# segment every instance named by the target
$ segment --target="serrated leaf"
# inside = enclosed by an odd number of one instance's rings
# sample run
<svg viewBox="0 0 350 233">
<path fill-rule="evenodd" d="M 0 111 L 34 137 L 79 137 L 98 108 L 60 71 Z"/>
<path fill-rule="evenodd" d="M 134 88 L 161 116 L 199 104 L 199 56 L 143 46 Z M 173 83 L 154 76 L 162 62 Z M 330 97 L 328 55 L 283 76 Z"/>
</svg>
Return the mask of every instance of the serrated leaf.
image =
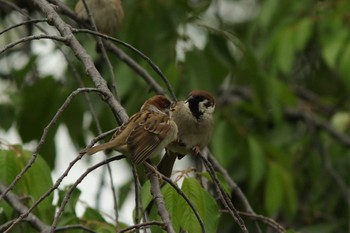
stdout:
<svg viewBox="0 0 350 233">
<path fill-rule="evenodd" d="M 208 233 L 216 232 L 218 224 L 219 216 L 219 210 L 217 205 L 213 197 L 209 194 L 202 188 L 197 180 L 193 178 L 185 178 L 182 186 L 182 190 L 188 197 L 192 202 L 202 219 L 205 225 L 205 228 Z M 201 228 L 198 221 L 190 207 L 186 204 L 178 207 L 181 212 L 181 225 L 182 229 L 191 232 L 201 232 Z"/>
<path fill-rule="evenodd" d="M 174 188 L 167 184 L 162 189 L 162 193 L 165 201 L 166 207 L 170 215 L 171 221 L 174 228 L 175 232 L 180 232 L 181 222 L 181 211 L 179 211 L 179 206 L 183 206 L 187 204 L 185 202 L 183 199 L 177 192 Z"/>
</svg>

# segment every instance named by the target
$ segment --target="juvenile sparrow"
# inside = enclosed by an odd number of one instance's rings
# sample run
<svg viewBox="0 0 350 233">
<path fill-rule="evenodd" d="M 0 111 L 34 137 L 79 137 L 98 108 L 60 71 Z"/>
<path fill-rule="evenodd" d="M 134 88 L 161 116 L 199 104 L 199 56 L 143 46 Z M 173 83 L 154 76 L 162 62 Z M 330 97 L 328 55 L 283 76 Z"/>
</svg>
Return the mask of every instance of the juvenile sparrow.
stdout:
<svg viewBox="0 0 350 233">
<path fill-rule="evenodd" d="M 121 0 L 85 0 L 85 1 L 92 16 L 96 25 L 98 31 L 107 35 L 114 35 L 120 27 L 122 23 L 124 16 L 124 12 L 122 7 Z M 88 15 L 83 3 L 83 0 L 79 0 L 75 7 L 75 11 L 78 17 L 85 21 L 89 20 Z"/>
<path fill-rule="evenodd" d="M 167 145 L 176 139 L 178 130 L 176 123 L 169 118 L 170 111 L 169 110 L 171 103 L 167 98 L 161 95 L 156 95 L 147 100 L 142 106 L 139 112 L 130 117 L 131 118 L 117 130 L 109 142 L 98 145 L 87 150 L 86 153 L 90 155 L 102 150 L 112 149 L 120 152 L 130 157 L 132 163 L 137 165 L 143 163 L 148 158 L 161 152 Z"/>
<path fill-rule="evenodd" d="M 176 140 L 167 146 L 168 151 L 158 165 L 158 170 L 167 176 L 171 175 L 172 168 L 177 156 L 180 159 L 187 154 L 192 153 L 199 154 L 204 147 L 210 142 L 213 126 L 213 115 L 215 108 L 215 100 L 212 94 L 206 91 L 200 90 L 189 92 L 188 98 L 184 101 L 180 101 L 171 107 L 171 119 L 177 124 L 178 130 L 178 136 Z"/>
</svg>

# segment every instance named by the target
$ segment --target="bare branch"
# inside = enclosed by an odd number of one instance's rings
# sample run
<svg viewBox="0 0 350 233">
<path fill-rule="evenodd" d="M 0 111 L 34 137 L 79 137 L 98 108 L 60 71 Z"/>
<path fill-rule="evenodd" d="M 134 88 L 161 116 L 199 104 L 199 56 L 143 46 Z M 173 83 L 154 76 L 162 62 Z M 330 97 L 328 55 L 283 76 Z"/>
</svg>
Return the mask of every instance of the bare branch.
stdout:
<svg viewBox="0 0 350 233">
<path fill-rule="evenodd" d="M 143 228 L 146 226 L 157 225 L 163 227 L 164 227 L 164 223 L 159 221 L 152 221 L 148 222 L 137 224 L 134 225 L 123 229 L 118 232 L 121 233 L 125 233 L 133 231 L 134 229 L 138 229 Z"/>
<path fill-rule="evenodd" d="M 57 212 L 53 222 L 51 226 L 50 231 L 51 233 L 54 232 L 56 227 L 58 223 L 58 221 L 63 212 L 66 205 L 71 197 L 72 194 L 74 190 L 82 181 L 89 173 L 101 166 L 116 160 L 119 160 L 125 157 L 126 156 L 120 155 L 119 155 L 107 159 L 92 166 L 87 169 L 76 181 L 69 189 L 65 195 L 60 207 L 59 208 Z"/>
<path fill-rule="evenodd" d="M 221 186 L 213 168 L 210 162 L 201 154 L 199 155 L 207 168 L 210 175 L 213 180 L 214 185 L 219 196 L 223 204 L 233 218 L 239 226 L 243 233 L 248 233 L 248 231 L 246 227 L 244 222 L 239 215 L 238 212 L 233 205 L 230 199 L 224 190 Z"/>
<path fill-rule="evenodd" d="M 44 19 L 35 19 L 24 21 L 20 23 L 13 25 L 1 31 L 0 30 L 0 35 L 1 35 L 6 32 L 18 27 L 28 24 L 33 24 L 43 22 L 47 22 L 47 18 L 42 18 Z"/>
<path fill-rule="evenodd" d="M 150 176 L 151 188 L 151 193 L 153 196 L 158 209 L 158 212 L 162 219 L 166 230 L 169 233 L 175 233 L 175 231 L 172 225 L 170 218 L 170 216 L 167 210 L 165 205 L 163 196 L 161 192 L 159 181 L 157 174 L 158 173 L 152 172 L 151 172 Z M 149 167 L 153 167 L 153 166 L 148 164 L 148 166 L 147 167 L 145 163 L 145 167 L 152 171 L 153 171 L 155 171 Z"/>
<path fill-rule="evenodd" d="M 65 231 L 69 230 L 78 229 L 82 230 L 86 232 L 93 233 L 97 233 L 97 232 L 84 226 L 80 225 L 68 225 L 66 226 L 61 226 L 56 228 L 55 231 L 56 232 Z"/>
<path fill-rule="evenodd" d="M 73 27 L 72 31 L 77 33 L 81 33 L 81 32 L 85 33 L 89 33 L 106 39 L 116 42 L 122 45 L 136 53 L 144 59 L 151 67 L 161 78 L 166 85 L 170 94 L 172 98 L 172 99 L 176 101 L 177 99 L 174 92 L 173 91 L 168 79 L 166 77 L 162 72 L 160 68 L 147 56 L 137 49 L 129 44 L 123 41 L 107 35 L 97 32 L 87 29 L 74 29 Z"/>
<path fill-rule="evenodd" d="M 234 192 L 237 197 L 239 197 L 246 211 L 250 213 L 255 214 L 255 213 L 248 200 L 240 188 L 231 178 L 227 172 L 228 171 L 221 166 L 221 165 L 211 153 L 207 147 L 206 150 L 203 152 L 207 154 L 208 158 L 208 160 L 212 163 L 214 168 L 223 175 L 231 190 L 232 191 Z M 256 224 L 257 232 L 260 233 L 262 232 L 260 227 L 257 222 Z"/>
<path fill-rule="evenodd" d="M 114 93 L 118 101 L 120 100 L 116 86 L 116 80 L 112 65 L 110 59 L 109 59 L 105 48 L 101 38 L 100 37 L 96 37 L 97 42 L 97 46 L 101 49 L 102 55 L 103 60 L 107 63 L 109 72 L 110 72 L 110 79 L 113 87 L 112 90 Z M 92 29 L 97 32 L 97 27 L 93 18 L 90 10 L 86 2 L 86 0 L 83 0 L 83 3 L 88 16 L 88 18 L 92 26 Z"/>
<path fill-rule="evenodd" d="M 350 148 L 350 137 L 340 132 L 335 129 L 326 121 L 322 119 L 318 116 L 317 115 L 312 113 L 313 112 L 308 112 L 296 109 L 290 109 L 292 108 L 285 110 L 285 113 L 286 117 L 295 120 L 301 120 L 307 123 L 311 124 L 315 127 L 321 129 L 325 131 L 336 140 L 345 146 L 349 148 Z"/>
<path fill-rule="evenodd" d="M 180 196 L 185 200 L 192 210 L 196 217 L 199 223 L 203 233 L 205 233 L 206 232 L 205 225 L 202 219 L 194 205 L 191 201 L 181 189 L 167 176 L 163 174 L 156 170 L 153 166 L 149 164 L 148 167 L 149 168 L 155 173 L 159 176 L 175 189 Z"/>
<path fill-rule="evenodd" d="M 38 155 L 39 151 L 41 147 L 45 142 L 48 134 L 53 125 L 54 125 L 75 96 L 82 92 L 100 92 L 95 88 L 79 88 L 68 96 L 66 100 L 63 104 L 58 110 L 55 115 L 50 122 L 44 129 L 44 131 L 38 145 L 34 151 L 31 158 L 26 165 L 16 177 L 4 192 L 2 192 L 0 196 L 0 200 L 5 196 L 8 191 L 12 189 L 25 172 L 29 170 L 34 163 Z M 63 176 L 60 177 L 56 182 L 54 186 L 43 195 L 29 208 L 27 212 L 21 214 L 14 222 L 9 229 L 10 229 L 25 217 L 43 200 L 48 196 L 56 189 L 73 166 L 83 155 L 82 153 L 81 155 L 71 162 L 69 166 L 66 170 Z"/>
<path fill-rule="evenodd" d="M 274 229 L 278 232 L 281 233 L 285 233 L 286 231 L 283 226 L 282 226 L 274 220 L 271 218 L 266 217 L 262 215 L 259 215 L 252 213 L 238 211 L 238 214 L 244 216 L 257 220 L 258 220 L 268 225 Z"/>
<path fill-rule="evenodd" d="M 48 35 L 41 34 L 37 35 L 33 35 L 25 37 L 4 46 L 4 48 L 0 50 L 0 55 L 5 52 L 9 49 L 19 44 L 30 41 L 34 40 L 47 39 L 58 41 L 65 43 L 66 43 L 67 39 L 67 38 L 60 36 Z"/>
<path fill-rule="evenodd" d="M 28 211 L 28 208 L 24 205 L 22 204 L 20 200 L 12 191 L 8 191 L 8 187 L 6 187 L 1 181 L 0 183 L 0 193 L 5 196 L 5 200 L 18 212 L 22 214 Z M 46 231 L 49 227 L 49 226 L 43 223 L 38 217 L 31 213 L 30 212 L 27 216 L 26 220 L 30 222 L 36 229 L 42 232 Z M 13 224 L 12 222 L 11 225 Z"/>
<path fill-rule="evenodd" d="M 115 218 L 115 226 L 117 230 L 118 228 L 118 221 L 119 217 L 118 208 L 117 198 L 116 191 L 115 192 L 113 177 L 110 165 L 109 163 L 106 164 L 109 176 L 111 188 L 112 193 L 114 210 Z"/>
<path fill-rule="evenodd" d="M 141 212 L 142 214 L 142 199 L 140 193 L 141 195 L 141 186 L 137 171 L 136 167 L 133 163 L 132 166 L 132 171 L 134 179 L 135 195 L 135 207 L 134 222 L 135 224 L 140 222 L 139 219 L 140 221 L 139 216 Z M 138 230 L 139 229 L 135 230 L 138 231 Z"/>
<path fill-rule="evenodd" d="M 114 45 L 114 44 L 107 40 L 103 41 L 103 42 L 106 48 L 107 49 L 114 54 L 127 65 L 142 78 L 143 78 L 148 85 L 149 85 L 150 89 L 154 91 L 155 93 L 164 95 L 166 92 L 151 76 L 147 71 L 143 68 L 132 58 L 122 50 Z M 80 24 L 82 24 L 87 27 L 89 27 L 89 25 L 84 25 L 84 22 L 81 21 L 72 10 L 65 5 L 60 1 L 54 0 L 50 0 L 48 1 L 56 5 L 62 13 L 66 15 Z M 91 31 L 87 31 L 88 34 Z M 103 35 L 102 33 L 101 36 Z"/>
<path fill-rule="evenodd" d="M 107 102 L 110 106 L 114 115 L 119 121 L 119 123 L 125 122 L 128 118 L 124 108 L 120 104 L 114 97 L 110 90 L 109 90 L 106 82 L 96 68 L 91 57 L 84 48 L 75 37 L 72 32 L 71 26 L 67 24 L 62 20 L 53 7 L 47 1 L 43 0 L 32 0 L 44 14 L 46 14 L 48 19 L 66 39 L 66 44 L 72 49 L 76 56 L 84 65 L 87 73 L 91 78 L 95 85 L 103 94 L 103 100 Z"/>
</svg>

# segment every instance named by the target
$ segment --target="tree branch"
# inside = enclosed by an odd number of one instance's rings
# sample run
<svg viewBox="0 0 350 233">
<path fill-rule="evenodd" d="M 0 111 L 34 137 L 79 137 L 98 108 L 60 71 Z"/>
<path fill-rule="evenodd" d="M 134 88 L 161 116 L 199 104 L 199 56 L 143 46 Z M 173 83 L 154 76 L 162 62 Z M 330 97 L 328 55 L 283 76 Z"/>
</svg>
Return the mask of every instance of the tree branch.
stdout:
<svg viewBox="0 0 350 233">
<path fill-rule="evenodd" d="M 223 204 L 240 228 L 244 233 L 248 233 L 248 231 L 246 227 L 244 222 L 239 215 L 238 212 L 233 205 L 230 199 L 224 190 L 221 186 L 219 181 L 215 173 L 215 171 L 209 161 L 201 154 L 199 155 L 207 168 L 210 175 L 212 179 L 217 192 Z"/>
<path fill-rule="evenodd" d="M 52 233 L 54 232 L 56 227 L 58 223 L 58 221 L 63 212 L 65 207 L 69 200 L 74 190 L 82 181 L 89 173 L 101 166 L 109 163 L 116 160 L 119 160 L 125 157 L 124 155 L 117 155 L 119 156 L 115 156 L 102 161 L 88 168 L 76 181 L 69 189 L 65 195 L 60 207 L 59 208 L 57 212 L 53 222 L 51 226 L 50 231 Z"/>
<path fill-rule="evenodd" d="M 165 228 L 168 233 L 175 233 L 175 231 L 170 220 L 170 216 L 167 210 L 165 205 L 163 196 L 161 192 L 159 181 L 157 174 L 155 172 L 151 172 L 150 177 L 151 188 L 151 192 L 153 196 L 158 209 L 158 212 L 161 217 L 163 221 L 164 225 Z"/>
<path fill-rule="evenodd" d="M 24 205 L 21 202 L 19 198 L 13 192 L 8 190 L 8 186 L 7 188 L 0 180 L 0 194 L 5 195 L 4 197 L 5 199 L 14 209 L 15 210 L 21 214 L 22 214 L 28 211 L 28 208 Z M 42 232 L 48 231 L 49 227 L 49 226 L 45 224 L 35 215 L 31 213 L 30 212 L 27 216 L 26 220 L 30 222 L 36 229 Z"/>
<path fill-rule="evenodd" d="M 128 119 L 128 115 L 126 114 L 125 110 L 115 98 L 109 89 L 106 82 L 96 68 L 91 57 L 84 48 L 75 37 L 72 32 L 71 26 L 65 23 L 60 17 L 54 9 L 47 1 L 43 0 L 32 0 L 37 7 L 46 15 L 49 21 L 55 26 L 62 36 L 66 38 L 66 44 L 72 49 L 76 56 L 83 64 L 85 68 L 87 73 L 90 77 L 94 83 L 97 88 L 103 93 L 103 100 L 107 102 L 111 108 L 114 115 L 119 122 L 120 123 L 124 122 Z"/>
</svg>

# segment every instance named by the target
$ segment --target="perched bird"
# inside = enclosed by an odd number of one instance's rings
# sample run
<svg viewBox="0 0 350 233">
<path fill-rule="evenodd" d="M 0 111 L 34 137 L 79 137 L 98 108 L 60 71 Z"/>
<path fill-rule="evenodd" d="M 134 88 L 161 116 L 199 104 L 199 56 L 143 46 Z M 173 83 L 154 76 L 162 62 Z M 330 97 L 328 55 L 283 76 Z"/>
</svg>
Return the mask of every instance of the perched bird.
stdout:
<svg viewBox="0 0 350 233">
<path fill-rule="evenodd" d="M 113 36 L 117 32 L 121 25 L 124 17 L 124 13 L 122 5 L 120 0 L 85 0 L 85 1 L 92 16 L 96 25 L 98 31 L 107 35 Z M 86 10 L 83 3 L 83 0 L 79 0 L 75 7 L 75 11 L 80 19 L 87 21 L 89 18 Z"/>
<path fill-rule="evenodd" d="M 199 154 L 204 147 L 207 146 L 210 141 L 213 127 L 213 115 L 215 108 L 215 100 L 212 94 L 206 91 L 200 90 L 189 92 L 188 98 L 184 101 L 180 101 L 171 107 L 171 119 L 177 124 L 178 130 L 178 135 L 177 140 L 168 145 L 167 149 L 168 151 L 158 165 L 158 170 L 165 175 L 169 177 L 171 174 L 174 163 L 177 158 L 181 159 L 185 155 L 190 153 Z"/>
<path fill-rule="evenodd" d="M 90 155 L 102 150 L 112 149 L 120 152 L 130 157 L 132 163 L 137 165 L 142 163 L 147 159 L 154 155 L 159 154 L 170 143 L 176 139 L 178 130 L 176 123 L 171 119 L 169 114 L 171 113 L 169 110 L 171 103 L 165 96 L 160 95 L 156 95 L 147 100 L 142 106 L 139 112 L 130 117 L 131 118 L 117 130 L 109 142 L 98 145 L 87 150 L 86 153 Z"/>
</svg>

